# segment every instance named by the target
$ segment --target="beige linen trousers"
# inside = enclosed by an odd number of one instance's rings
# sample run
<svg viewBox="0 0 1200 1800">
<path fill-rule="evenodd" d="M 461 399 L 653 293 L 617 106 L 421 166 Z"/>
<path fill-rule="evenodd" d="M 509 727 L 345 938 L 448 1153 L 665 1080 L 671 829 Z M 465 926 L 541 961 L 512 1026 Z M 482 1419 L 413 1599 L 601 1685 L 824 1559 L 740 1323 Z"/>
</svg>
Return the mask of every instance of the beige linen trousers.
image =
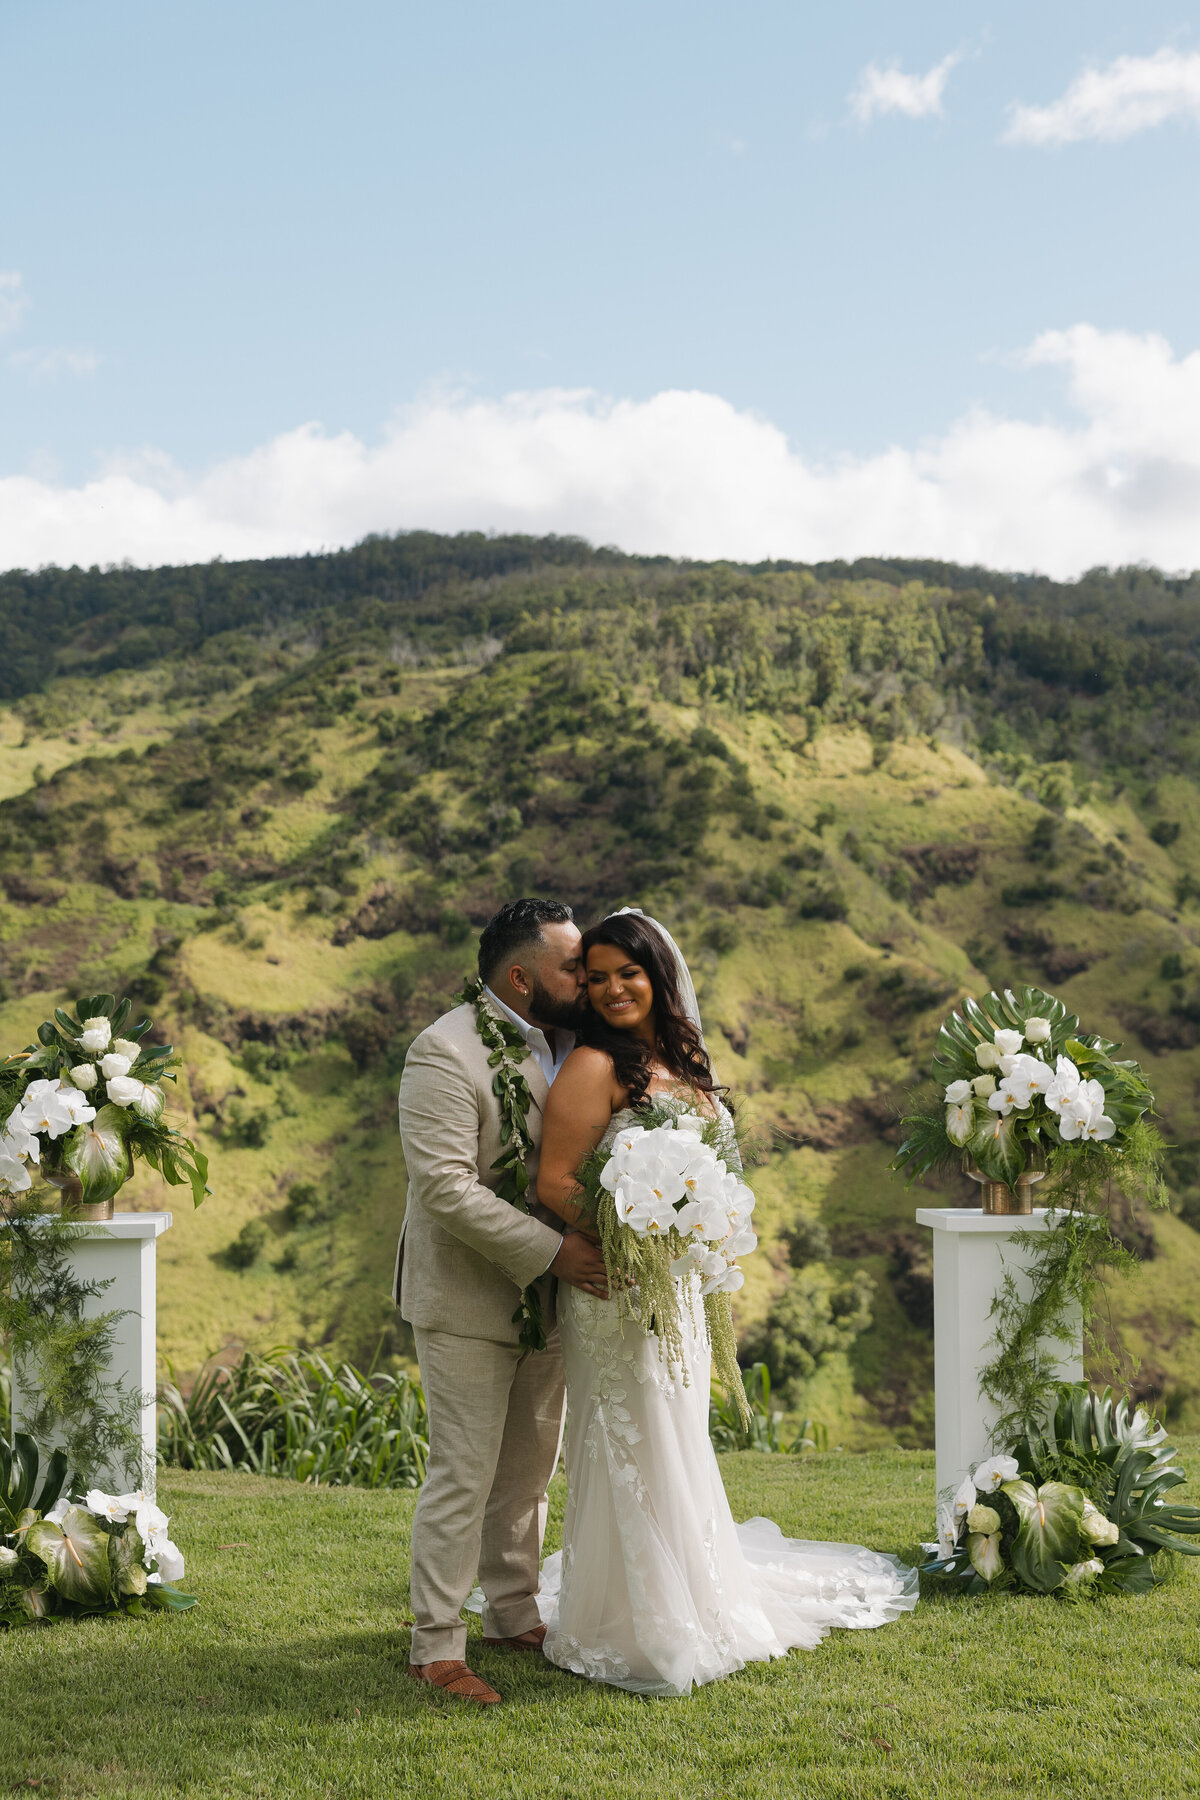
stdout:
<svg viewBox="0 0 1200 1800">
<path fill-rule="evenodd" d="M 493 1075 L 471 1006 L 461 1005 L 421 1032 L 408 1052 L 399 1090 L 399 1122 L 408 1177 L 407 1205 L 397 1253 L 394 1293 L 402 1315 L 413 1327 L 429 1414 L 431 1451 L 413 1522 L 411 1588 L 414 1620 L 409 1660 L 417 1664 L 464 1657 L 467 1630 L 460 1613 L 477 1575 L 485 1595 L 484 1632 L 495 1637 L 517 1636 L 540 1623 L 536 1602 L 548 1483 L 558 1461 L 564 1410 L 563 1370 L 553 1315 L 553 1279 L 541 1282 L 548 1349 L 523 1357 L 513 1316 L 522 1288 L 542 1277 L 559 1249 L 562 1227 L 541 1207 L 526 1215 L 495 1195 L 492 1164 L 503 1148 Z M 533 1192 L 548 1083 L 530 1056 L 520 1066 L 534 1101 L 527 1121 L 536 1146 L 527 1160 Z"/>
</svg>

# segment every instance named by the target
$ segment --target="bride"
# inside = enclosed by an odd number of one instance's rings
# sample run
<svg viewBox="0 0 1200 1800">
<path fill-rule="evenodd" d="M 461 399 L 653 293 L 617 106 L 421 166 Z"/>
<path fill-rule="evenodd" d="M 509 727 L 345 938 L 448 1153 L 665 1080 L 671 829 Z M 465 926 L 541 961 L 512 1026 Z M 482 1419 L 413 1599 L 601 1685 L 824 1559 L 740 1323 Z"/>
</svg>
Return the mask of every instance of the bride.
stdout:
<svg viewBox="0 0 1200 1800">
<path fill-rule="evenodd" d="M 796 1647 L 814 1648 L 833 1626 L 862 1628 L 883 1625 L 917 1605 L 917 1574 L 889 1556 L 853 1546 L 790 1540 L 767 1518 L 734 1524 L 708 1434 L 710 1359 L 702 1307 L 681 1306 L 685 1368 L 668 1369 L 657 1339 L 608 1299 L 560 1284 L 558 1308 L 568 1399 L 566 1450 L 568 1493 L 562 1552 L 544 1564 L 539 1604 L 547 1624 L 544 1654 L 562 1668 L 645 1695 L 675 1695 Z M 627 909 L 595 925 L 583 938 L 590 1012 L 582 1039 L 555 1080 L 546 1108 L 538 1181 L 538 1199 L 572 1225 L 580 1224 L 575 1173 L 590 1149 L 607 1144 L 650 1096 L 674 1094 L 729 1125 L 729 1152 L 735 1157 L 731 1118 L 721 1102 L 702 1037 L 694 989 L 682 956 L 663 926 Z"/>
</svg>

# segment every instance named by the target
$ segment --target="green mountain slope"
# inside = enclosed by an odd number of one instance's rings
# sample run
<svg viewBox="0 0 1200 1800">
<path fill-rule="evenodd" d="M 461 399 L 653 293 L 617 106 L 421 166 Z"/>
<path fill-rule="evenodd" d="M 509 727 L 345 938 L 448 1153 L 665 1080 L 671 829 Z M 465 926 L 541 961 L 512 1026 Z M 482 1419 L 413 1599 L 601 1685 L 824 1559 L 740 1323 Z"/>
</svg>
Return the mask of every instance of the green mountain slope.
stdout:
<svg viewBox="0 0 1200 1800">
<path fill-rule="evenodd" d="M 185 1059 L 176 1101 L 212 1152 L 214 1198 L 163 1239 L 159 1339 L 181 1373 L 225 1346 L 302 1340 L 366 1359 L 410 1351 L 386 1295 L 404 1188 L 393 1095 L 407 1044 L 460 985 L 482 920 L 515 891 L 567 897 L 583 920 L 630 902 L 666 918 L 693 961 L 716 1063 L 770 1154 L 761 1172 L 763 1252 L 749 1264 L 740 1317 L 748 1352 L 767 1349 L 789 1381 L 788 1396 L 848 1442 L 927 1442 L 931 1433 L 930 1260 L 911 1194 L 885 1173 L 898 1108 L 922 1077 L 939 1014 L 962 991 L 1036 979 L 1147 1062 L 1173 1142 L 1177 1216 L 1123 1221 L 1148 1258 L 1142 1280 L 1112 1297 L 1115 1318 L 1143 1363 L 1138 1383 L 1182 1423 L 1200 1423 L 1200 1216 L 1198 622 L 1196 585 L 1133 570 L 1065 586 L 930 565 L 739 569 L 600 555 L 575 542 L 410 537 L 324 558 L 175 571 L 62 572 L 0 578 L 0 620 L 13 644 L 0 723 L 0 1041 L 17 1044 L 64 995 L 132 985 Z M 138 1178 L 135 1204 L 167 1205 L 153 1178 Z"/>
</svg>

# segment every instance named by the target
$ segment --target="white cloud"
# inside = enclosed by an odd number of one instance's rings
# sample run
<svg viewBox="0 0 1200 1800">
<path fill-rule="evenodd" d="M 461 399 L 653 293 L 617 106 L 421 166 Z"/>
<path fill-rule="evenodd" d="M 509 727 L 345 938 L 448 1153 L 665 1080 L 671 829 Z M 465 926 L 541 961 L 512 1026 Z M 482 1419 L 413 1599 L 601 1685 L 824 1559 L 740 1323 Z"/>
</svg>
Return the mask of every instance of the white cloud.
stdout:
<svg viewBox="0 0 1200 1800">
<path fill-rule="evenodd" d="M 15 330 L 19 325 L 29 304 L 29 297 L 23 290 L 22 278 L 19 272 L 0 270 L 0 334 Z"/>
<path fill-rule="evenodd" d="M 1117 141 L 1177 117 L 1200 121 L 1200 53 L 1185 54 L 1167 47 L 1148 57 L 1121 56 L 1103 69 L 1087 68 L 1058 99 L 1044 107 L 1012 105 L 1005 141 L 1041 146 L 1093 139 Z"/>
<path fill-rule="evenodd" d="M 1021 361 L 1062 370 L 1076 417 L 1069 423 L 969 412 L 929 442 L 819 463 L 799 455 L 775 425 L 708 392 L 664 391 L 644 401 L 602 399 L 591 393 L 550 389 L 493 399 L 435 395 L 401 411 L 375 445 L 307 423 L 193 478 L 156 453 L 107 468 L 76 488 L 31 475 L 0 478 L 0 544 L 7 566 L 129 561 L 142 564 L 294 553 L 352 542 L 368 532 L 413 528 L 575 533 L 630 550 L 707 558 L 812 560 L 861 554 L 926 556 L 1069 575 L 1094 565 L 1151 561 L 1169 568 L 1200 567 L 1200 351 L 1177 359 L 1165 339 L 1077 326 L 1040 335 Z"/>
<path fill-rule="evenodd" d="M 898 111 L 911 119 L 942 114 L 942 96 L 951 71 L 961 59 L 961 52 L 954 51 L 923 75 L 906 74 L 895 63 L 884 68 L 872 62 L 863 70 L 855 87 L 848 98 L 853 115 L 863 125 L 879 115 Z"/>
<path fill-rule="evenodd" d="M 61 374 L 84 376 L 94 373 L 100 358 L 92 351 L 58 347 L 49 349 L 28 348 L 11 354 L 9 358 L 10 365 L 26 373 L 31 381 L 51 380 Z"/>
</svg>

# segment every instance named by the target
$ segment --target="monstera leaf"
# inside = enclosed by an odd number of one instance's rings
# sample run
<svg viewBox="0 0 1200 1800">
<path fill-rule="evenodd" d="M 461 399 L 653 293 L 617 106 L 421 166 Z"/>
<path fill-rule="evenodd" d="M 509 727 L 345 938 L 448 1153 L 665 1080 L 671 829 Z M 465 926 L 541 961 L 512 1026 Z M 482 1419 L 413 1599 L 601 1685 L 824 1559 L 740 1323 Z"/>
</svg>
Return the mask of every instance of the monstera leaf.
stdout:
<svg viewBox="0 0 1200 1800">
<path fill-rule="evenodd" d="M 65 1453 L 60 1449 L 51 1454 L 39 1493 L 40 1454 L 35 1440 L 26 1433 L 16 1433 L 11 1443 L 0 1438 L 0 1532 L 12 1532 L 27 1508 L 34 1508 L 39 1514 L 49 1511 L 58 1500 L 66 1481 L 67 1461 Z"/>
<path fill-rule="evenodd" d="M 1030 1482 L 1020 1480 L 1003 1483 L 1000 1492 L 1009 1500 L 1018 1517 L 1018 1532 L 1010 1552 L 1013 1567 L 1022 1580 L 1039 1592 L 1049 1593 L 1064 1582 L 1067 1567 L 1075 1564 L 1089 1554 L 1091 1546 L 1083 1544 L 1081 1530 L 1086 1495 L 1080 1489 L 1053 1480 L 1036 1489 Z"/>
<path fill-rule="evenodd" d="M 83 1203 L 105 1202 L 113 1198 L 130 1177 L 132 1165 L 127 1139 L 130 1121 L 126 1110 L 112 1105 L 104 1105 L 91 1121 L 76 1127 L 65 1141 L 63 1160 L 66 1167 L 81 1179 Z"/>
<path fill-rule="evenodd" d="M 944 1085 L 961 1078 L 970 1078 L 980 1073 L 974 1050 L 981 1043 L 993 1044 L 996 1029 L 1024 1031 L 1025 1021 L 1034 1016 L 1050 1021 L 1051 1035 L 1045 1049 L 1051 1061 L 1079 1031 L 1080 1021 L 1063 1003 L 1043 990 L 1026 985 L 1019 997 L 1010 990 L 990 991 L 980 1002 L 968 997 L 961 1002 L 961 1012 L 953 1012 L 940 1029 L 935 1048 L 932 1071 L 934 1079 Z"/>
<path fill-rule="evenodd" d="M 27 1548 L 45 1564 L 50 1584 L 63 1599 L 84 1607 L 102 1605 L 111 1595 L 111 1578 L 109 1556 L 109 1534 L 83 1507 L 72 1506 L 67 1511 L 60 1526 L 42 1518 L 30 1525 L 25 1533 Z"/>
</svg>

